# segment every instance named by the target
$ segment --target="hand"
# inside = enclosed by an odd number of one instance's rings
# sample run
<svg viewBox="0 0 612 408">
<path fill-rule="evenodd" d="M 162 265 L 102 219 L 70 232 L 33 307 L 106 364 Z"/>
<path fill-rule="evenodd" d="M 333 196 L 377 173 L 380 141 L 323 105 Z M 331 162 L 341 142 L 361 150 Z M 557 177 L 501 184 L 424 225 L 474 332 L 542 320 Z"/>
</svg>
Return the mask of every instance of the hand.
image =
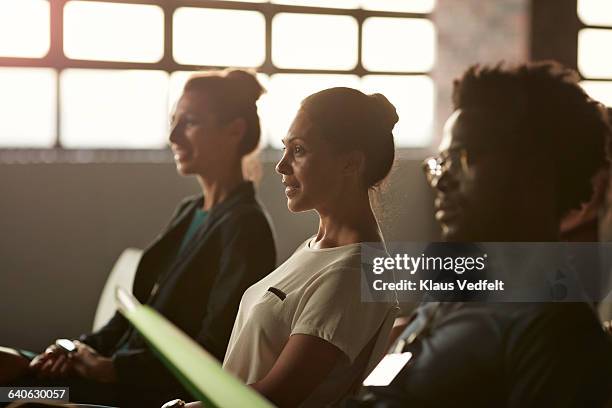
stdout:
<svg viewBox="0 0 612 408">
<path fill-rule="evenodd" d="M 66 353 L 59 348 L 54 344 L 52 344 L 42 353 L 36 356 L 29 364 L 29 369 L 35 373 L 38 377 L 45 378 L 57 378 L 66 376 L 71 370 L 71 365 Z"/>
<path fill-rule="evenodd" d="M 605 321 L 603 322 L 603 326 L 604 330 L 607 334 L 612 335 L 612 320 L 608 320 L 610 321 Z"/>
<path fill-rule="evenodd" d="M 185 401 L 179 399 L 175 399 L 168 402 L 164 404 L 161 408 L 204 408 L 203 404 L 199 401 L 195 401 L 190 403 L 185 403 Z"/>
<path fill-rule="evenodd" d="M 161 408 L 183 408 L 185 407 L 185 403 L 183 400 L 179 399 L 174 399 L 176 400 L 172 400 L 165 403 Z"/>
<path fill-rule="evenodd" d="M 0 346 L 0 384 L 10 384 L 12 381 L 20 379 L 23 375 L 27 373 L 30 361 L 26 358 L 22 356 L 14 349 L 3 347 Z"/>
<path fill-rule="evenodd" d="M 104 357 L 100 355 L 92 348 L 85 344 L 75 340 L 76 350 L 68 355 L 69 360 L 75 372 L 82 377 L 88 379 L 100 382 L 109 383 L 115 382 L 117 381 L 115 369 L 111 358 Z"/>
</svg>

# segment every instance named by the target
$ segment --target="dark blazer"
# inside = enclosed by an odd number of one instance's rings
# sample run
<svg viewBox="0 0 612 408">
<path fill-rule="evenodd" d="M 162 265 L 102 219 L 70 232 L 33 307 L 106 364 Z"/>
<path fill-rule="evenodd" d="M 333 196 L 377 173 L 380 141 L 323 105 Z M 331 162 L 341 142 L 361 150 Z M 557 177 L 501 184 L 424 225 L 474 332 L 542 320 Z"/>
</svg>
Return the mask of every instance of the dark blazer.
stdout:
<svg viewBox="0 0 612 408">
<path fill-rule="evenodd" d="M 196 208 L 202 208 L 203 196 L 187 198 L 179 205 L 168 226 L 144 252 L 136 272 L 132 292 L 138 300 L 153 307 L 199 343 L 219 360 L 223 359 L 243 292 L 274 269 L 276 257 L 273 235 L 266 214 L 256 200 L 252 183 L 246 182 L 238 187 L 229 197 L 210 211 L 206 220 L 187 247 L 178 255 L 183 237 L 191 221 Z M 120 385 L 143 387 L 149 389 L 176 388 L 176 381 L 155 356 L 141 337 L 120 314 L 116 313 L 106 325 L 95 333 L 81 336 L 82 340 L 104 355 L 112 357 Z"/>
</svg>

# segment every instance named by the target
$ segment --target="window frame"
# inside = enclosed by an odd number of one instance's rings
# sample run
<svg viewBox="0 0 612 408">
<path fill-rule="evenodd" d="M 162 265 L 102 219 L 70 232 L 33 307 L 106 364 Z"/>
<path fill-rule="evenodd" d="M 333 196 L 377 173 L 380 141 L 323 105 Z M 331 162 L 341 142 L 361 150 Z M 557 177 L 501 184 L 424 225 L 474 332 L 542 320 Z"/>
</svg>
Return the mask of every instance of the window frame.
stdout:
<svg viewBox="0 0 612 408">
<path fill-rule="evenodd" d="M 189 71 L 227 68 L 222 66 L 178 64 L 173 57 L 173 18 L 175 10 L 182 7 L 256 11 L 261 13 L 265 20 L 265 58 L 262 65 L 252 69 L 269 76 L 276 74 L 337 74 L 356 75 L 360 78 L 367 75 L 404 76 L 427 76 L 431 78 L 436 63 L 429 72 L 396 72 L 367 70 L 362 66 L 363 34 L 363 22 L 370 17 L 386 17 L 427 19 L 433 23 L 432 12 L 422 13 L 317 7 L 278 4 L 215 0 L 79 0 L 84 1 L 159 6 L 164 12 L 163 57 L 157 62 L 126 62 L 83 60 L 74 60 L 67 57 L 63 51 L 64 7 L 70 0 L 48 0 L 50 7 L 50 46 L 47 55 L 41 58 L 0 57 L 0 67 L 47 68 L 53 69 L 57 72 L 56 89 L 56 111 L 55 142 L 52 148 L 16 148 L 0 147 L 0 162 L 38 162 L 73 161 L 80 162 L 103 161 L 116 161 L 127 162 L 143 160 L 148 162 L 167 161 L 167 149 L 126 149 L 98 148 L 76 149 L 62 147 L 60 140 L 61 118 L 61 98 L 60 79 L 63 69 L 119 69 L 160 70 L 171 74 L 177 71 Z M 357 21 L 357 64 L 352 70 L 279 68 L 274 65 L 272 59 L 272 20 L 278 13 L 296 13 L 350 16 Z M 264 157 L 277 157 L 277 150 L 269 145 L 264 148 Z M 419 152 L 428 150 L 427 148 L 407 147 L 398 150 Z M 271 156 L 268 151 L 274 151 Z"/>
<path fill-rule="evenodd" d="M 584 29 L 597 29 L 606 30 L 612 32 L 612 24 L 608 25 L 597 25 L 587 24 L 582 21 L 579 16 L 577 10 L 578 0 L 574 0 L 575 4 L 577 24 L 578 24 L 578 29 L 576 35 L 577 39 L 580 32 Z M 612 82 L 612 78 L 610 77 L 605 78 L 591 77 L 585 77 L 579 69 L 577 68 L 582 80 L 594 81 L 603 82 Z M 578 66 L 578 47 L 576 47 L 576 66 Z M 578 38 L 576 41 L 578 46 Z"/>
<path fill-rule="evenodd" d="M 585 77 L 578 67 L 578 37 L 581 29 L 603 29 L 612 30 L 612 26 L 593 25 L 584 23 L 578 15 L 578 0 L 531 0 L 531 50 L 530 54 L 531 60 L 537 60 L 554 59 L 579 73 L 581 80 L 604 82 L 612 82 L 612 78 Z"/>
</svg>

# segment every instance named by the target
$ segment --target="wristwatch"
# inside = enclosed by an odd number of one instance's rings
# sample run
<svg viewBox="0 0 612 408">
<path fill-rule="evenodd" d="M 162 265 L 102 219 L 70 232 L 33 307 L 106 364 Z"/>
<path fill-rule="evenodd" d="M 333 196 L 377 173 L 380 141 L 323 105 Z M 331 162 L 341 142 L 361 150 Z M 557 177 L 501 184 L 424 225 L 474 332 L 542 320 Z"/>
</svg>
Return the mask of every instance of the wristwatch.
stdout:
<svg viewBox="0 0 612 408">
<path fill-rule="evenodd" d="M 186 403 L 182 400 L 180 399 L 176 399 L 166 403 L 161 407 L 164 408 L 184 408 Z"/>
</svg>

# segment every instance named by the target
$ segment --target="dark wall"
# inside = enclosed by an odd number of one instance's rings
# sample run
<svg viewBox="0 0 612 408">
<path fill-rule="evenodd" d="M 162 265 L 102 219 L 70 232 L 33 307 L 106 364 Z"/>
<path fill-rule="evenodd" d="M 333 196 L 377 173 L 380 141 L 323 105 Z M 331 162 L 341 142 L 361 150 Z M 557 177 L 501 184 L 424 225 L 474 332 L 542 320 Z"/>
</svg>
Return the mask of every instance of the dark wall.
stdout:
<svg viewBox="0 0 612 408">
<path fill-rule="evenodd" d="M 0 202 L 0 310 L 3 316 L 0 331 L 1 344 L 39 349 L 58 336 L 71 337 L 90 329 L 99 295 L 113 263 L 124 248 L 145 246 L 167 222 L 175 206 L 182 197 L 199 192 L 194 178 L 178 177 L 172 164 L 17 164 L 0 166 L 0 185 L 3 193 Z M 431 197 L 419 171 L 419 162 L 401 161 L 381 201 L 383 228 L 388 239 L 399 240 L 431 239 L 437 235 L 431 213 Z M 315 213 L 292 214 L 287 210 L 282 186 L 273 171 L 273 164 L 267 162 L 259 189 L 259 197 L 272 216 L 277 239 L 280 261 L 286 259 L 297 245 L 317 230 Z"/>
<path fill-rule="evenodd" d="M 573 69 L 577 69 L 578 30 L 582 27 L 577 15 L 577 0 L 531 0 L 530 25 L 530 59 L 535 60 L 544 60 L 553 59 Z"/>
</svg>

